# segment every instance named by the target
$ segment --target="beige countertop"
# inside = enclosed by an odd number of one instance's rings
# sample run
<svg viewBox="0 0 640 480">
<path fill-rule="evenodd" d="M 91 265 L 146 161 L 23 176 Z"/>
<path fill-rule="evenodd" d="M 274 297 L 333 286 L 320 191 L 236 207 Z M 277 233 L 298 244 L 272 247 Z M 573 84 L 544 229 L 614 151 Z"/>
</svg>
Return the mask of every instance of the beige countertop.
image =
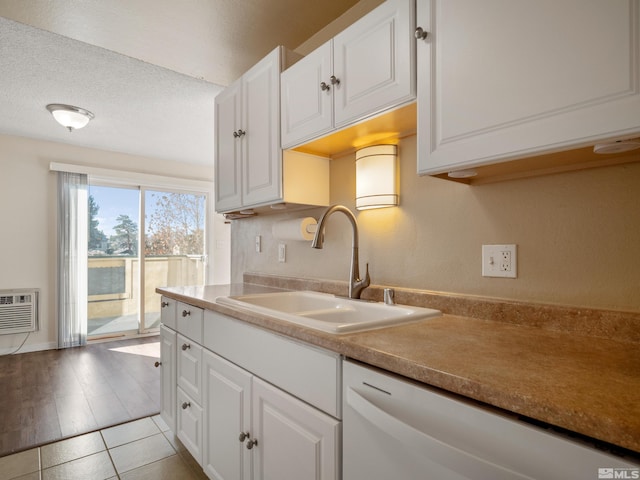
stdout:
<svg viewBox="0 0 640 480">
<path fill-rule="evenodd" d="M 258 326 L 332 351 L 403 376 L 521 415 L 635 451 L 640 453 L 640 344 L 636 342 L 582 335 L 576 333 L 450 314 L 410 324 L 351 334 L 334 335 L 291 324 L 274 318 L 216 304 L 215 299 L 220 296 L 273 291 L 269 286 L 243 285 L 162 288 L 156 291 L 177 300 L 222 313 Z"/>
</svg>

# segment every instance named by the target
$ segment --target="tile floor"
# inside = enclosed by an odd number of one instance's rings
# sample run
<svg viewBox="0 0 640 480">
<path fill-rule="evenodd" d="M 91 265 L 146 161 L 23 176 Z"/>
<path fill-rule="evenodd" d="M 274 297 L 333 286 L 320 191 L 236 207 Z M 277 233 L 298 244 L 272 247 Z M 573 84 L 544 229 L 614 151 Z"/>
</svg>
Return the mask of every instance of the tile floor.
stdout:
<svg viewBox="0 0 640 480">
<path fill-rule="evenodd" d="M 133 480 L 206 479 L 206 476 L 159 416 L 153 416 L 60 441 L 0 458 L 0 475 L 1 479 L 30 480 Z"/>
</svg>

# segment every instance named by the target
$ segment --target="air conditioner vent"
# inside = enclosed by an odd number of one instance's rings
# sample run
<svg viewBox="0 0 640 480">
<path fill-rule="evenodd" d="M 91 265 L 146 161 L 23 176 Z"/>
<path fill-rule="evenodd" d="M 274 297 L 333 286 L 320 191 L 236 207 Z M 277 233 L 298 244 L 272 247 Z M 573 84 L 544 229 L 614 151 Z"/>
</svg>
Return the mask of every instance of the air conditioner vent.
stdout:
<svg viewBox="0 0 640 480">
<path fill-rule="evenodd" d="M 0 334 L 11 334 L 31 332 L 38 330 L 38 290 L 11 290 L 0 292 Z"/>
</svg>

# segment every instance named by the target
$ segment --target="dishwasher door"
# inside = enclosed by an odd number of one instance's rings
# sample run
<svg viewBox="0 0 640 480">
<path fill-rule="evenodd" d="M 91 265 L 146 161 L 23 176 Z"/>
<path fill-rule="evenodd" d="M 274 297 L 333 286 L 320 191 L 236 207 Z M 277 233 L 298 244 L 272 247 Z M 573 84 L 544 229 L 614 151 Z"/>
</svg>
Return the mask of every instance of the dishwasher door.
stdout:
<svg viewBox="0 0 640 480">
<path fill-rule="evenodd" d="M 464 479 L 485 480 L 518 479 L 597 479 L 601 468 L 629 468 L 636 470 L 638 465 L 599 451 L 473 404 L 442 394 L 396 376 L 345 360 L 343 374 L 344 383 L 343 426 L 343 480 L 460 480 Z"/>
</svg>

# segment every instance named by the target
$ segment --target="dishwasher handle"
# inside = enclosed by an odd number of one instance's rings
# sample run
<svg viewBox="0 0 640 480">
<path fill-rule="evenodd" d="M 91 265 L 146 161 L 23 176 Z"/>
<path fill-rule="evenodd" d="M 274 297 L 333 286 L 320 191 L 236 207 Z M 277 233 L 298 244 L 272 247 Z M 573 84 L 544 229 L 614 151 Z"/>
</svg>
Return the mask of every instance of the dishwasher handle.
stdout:
<svg viewBox="0 0 640 480">
<path fill-rule="evenodd" d="M 383 432 L 393 437 L 405 447 L 451 470 L 459 473 L 469 478 L 491 478 L 495 480 L 534 480 L 530 477 L 513 471 L 481 458 L 460 448 L 440 440 L 404 422 L 376 405 L 357 392 L 350 386 L 347 390 L 346 401 L 349 406 L 371 424 Z"/>
</svg>

